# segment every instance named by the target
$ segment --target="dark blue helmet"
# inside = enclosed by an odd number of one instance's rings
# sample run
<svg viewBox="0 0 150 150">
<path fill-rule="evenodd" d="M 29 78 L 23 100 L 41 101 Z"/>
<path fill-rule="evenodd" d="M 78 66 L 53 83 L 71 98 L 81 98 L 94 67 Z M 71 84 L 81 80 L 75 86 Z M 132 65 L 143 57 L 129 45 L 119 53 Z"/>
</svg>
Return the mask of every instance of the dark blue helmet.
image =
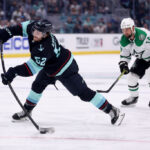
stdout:
<svg viewBox="0 0 150 150">
<path fill-rule="evenodd" d="M 43 20 L 35 22 L 32 28 L 32 31 L 37 30 L 43 33 L 50 33 L 52 29 L 52 23 L 50 21 L 46 20 Z"/>
</svg>

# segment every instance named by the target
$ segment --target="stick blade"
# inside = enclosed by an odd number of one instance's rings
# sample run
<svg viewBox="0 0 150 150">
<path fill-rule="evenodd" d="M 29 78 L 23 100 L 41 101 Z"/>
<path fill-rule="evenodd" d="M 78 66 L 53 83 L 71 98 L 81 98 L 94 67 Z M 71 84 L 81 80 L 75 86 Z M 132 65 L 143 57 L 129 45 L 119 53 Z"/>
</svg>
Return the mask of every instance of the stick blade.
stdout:
<svg viewBox="0 0 150 150">
<path fill-rule="evenodd" d="M 50 133 L 51 134 L 55 132 L 55 129 L 52 127 L 48 127 L 50 128 L 39 128 L 40 133 L 43 134 Z"/>
<path fill-rule="evenodd" d="M 110 91 L 108 90 L 105 91 L 101 90 L 97 90 L 97 92 L 102 93 L 108 93 Z"/>
</svg>

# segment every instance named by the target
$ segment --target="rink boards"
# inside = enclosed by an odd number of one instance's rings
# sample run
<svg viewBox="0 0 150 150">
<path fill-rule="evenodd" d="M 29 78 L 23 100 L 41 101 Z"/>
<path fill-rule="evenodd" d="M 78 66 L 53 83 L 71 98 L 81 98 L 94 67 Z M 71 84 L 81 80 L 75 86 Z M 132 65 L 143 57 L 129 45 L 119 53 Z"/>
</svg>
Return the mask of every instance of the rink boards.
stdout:
<svg viewBox="0 0 150 150">
<path fill-rule="evenodd" d="M 120 51 L 120 47 L 119 45 L 121 34 L 55 34 L 60 44 L 66 48 L 72 51 L 74 55 L 75 54 L 79 55 L 86 54 L 118 54 Z M 3 44 L 5 57 L 26 57 L 30 56 L 29 51 L 28 37 L 23 37 L 17 36 L 12 38 Z"/>
</svg>

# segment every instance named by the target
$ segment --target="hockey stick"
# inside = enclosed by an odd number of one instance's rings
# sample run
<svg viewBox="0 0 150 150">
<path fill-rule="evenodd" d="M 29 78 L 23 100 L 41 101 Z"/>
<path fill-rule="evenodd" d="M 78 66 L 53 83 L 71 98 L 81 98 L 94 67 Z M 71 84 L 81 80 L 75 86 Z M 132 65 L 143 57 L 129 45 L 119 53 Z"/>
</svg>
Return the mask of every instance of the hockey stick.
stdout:
<svg viewBox="0 0 150 150">
<path fill-rule="evenodd" d="M 123 75 L 124 75 L 125 71 L 124 69 L 123 71 L 115 81 L 109 88 L 108 90 L 98 90 L 96 91 L 102 93 L 106 93 L 110 92 L 110 91 L 120 79 Z"/>
<path fill-rule="evenodd" d="M 13 95 L 18 103 L 22 109 L 26 114 L 29 119 L 38 131 L 40 131 L 41 134 L 44 134 L 48 132 L 53 133 L 54 132 L 54 128 L 53 127 L 47 128 L 43 128 L 39 127 L 39 126 L 33 119 L 29 114 L 30 113 L 26 113 L 26 111 L 24 107 L 20 101 L 13 88 L 9 82 L 8 85 Z M 3 46 L 2 41 L 0 41 L 0 45 L 1 55 L 1 60 L 3 72 L 6 73 L 5 65 L 4 61 L 3 52 Z"/>
</svg>

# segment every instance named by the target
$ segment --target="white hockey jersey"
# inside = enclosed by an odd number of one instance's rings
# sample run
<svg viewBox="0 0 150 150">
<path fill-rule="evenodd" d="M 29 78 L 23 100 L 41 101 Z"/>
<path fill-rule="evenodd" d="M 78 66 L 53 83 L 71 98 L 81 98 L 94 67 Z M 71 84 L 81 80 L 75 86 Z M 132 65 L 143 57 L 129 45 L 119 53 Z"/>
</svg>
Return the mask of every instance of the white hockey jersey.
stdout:
<svg viewBox="0 0 150 150">
<path fill-rule="evenodd" d="M 121 49 L 120 56 L 120 61 L 126 61 L 128 64 L 131 59 L 131 57 L 132 55 L 140 59 L 144 59 L 146 61 L 150 61 L 150 31 L 146 30 L 148 29 L 135 27 L 135 39 L 132 41 L 131 41 L 123 35 L 122 35 L 120 43 L 120 51 Z"/>
</svg>

